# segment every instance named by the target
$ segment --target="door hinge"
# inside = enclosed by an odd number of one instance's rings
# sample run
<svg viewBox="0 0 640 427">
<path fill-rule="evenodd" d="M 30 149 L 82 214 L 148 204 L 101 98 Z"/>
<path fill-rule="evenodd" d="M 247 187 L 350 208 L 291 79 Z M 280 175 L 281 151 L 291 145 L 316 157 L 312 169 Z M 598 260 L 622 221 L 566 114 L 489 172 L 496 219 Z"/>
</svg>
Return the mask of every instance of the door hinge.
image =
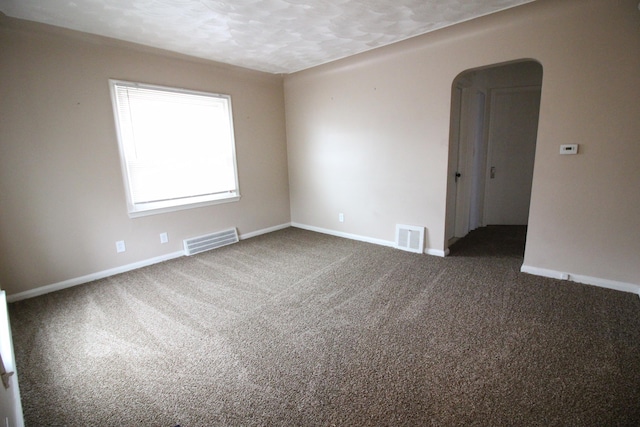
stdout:
<svg viewBox="0 0 640 427">
<path fill-rule="evenodd" d="M 6 389 L 8 389 L 10 384 L 9 380 L 12 375 L 14 375 L 14 372 L 7 372 L 5 368 L 3 363 L 1 353 L 0 355 L 0 377 L 5 388 Z"/>
<path fill-rule="evenodd" d="M 0 375 L 3 384 L 6 390 L 7 389 L 8 389 L 10 384 L 9 381 L 10 377 L 15 374 L 13 373 L 15 372 L 7 372 L 0 374 Z"/>
</svg>

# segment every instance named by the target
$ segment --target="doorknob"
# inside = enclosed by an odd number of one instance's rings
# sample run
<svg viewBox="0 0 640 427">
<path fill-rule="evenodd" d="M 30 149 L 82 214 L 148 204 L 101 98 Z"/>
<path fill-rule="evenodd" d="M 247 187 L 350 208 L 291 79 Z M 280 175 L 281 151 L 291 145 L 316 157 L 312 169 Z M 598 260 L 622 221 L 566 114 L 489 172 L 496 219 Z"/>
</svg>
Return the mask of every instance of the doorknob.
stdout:
<svg viewBox="0 0 640 427">
<path fill-rule="evenodd" d="M 496 170 L 495 166 L 492 166 L 490 169 L 490 179 L 494 179 L 495 177 L 495 170 Z"/>
<path fill-rule="evenodd" d="M 459 181 L 458 180 L 461 176 L 462 175 L 458 172 L 456 172 L 455 175 L 455 182 Z"/>
</svg>

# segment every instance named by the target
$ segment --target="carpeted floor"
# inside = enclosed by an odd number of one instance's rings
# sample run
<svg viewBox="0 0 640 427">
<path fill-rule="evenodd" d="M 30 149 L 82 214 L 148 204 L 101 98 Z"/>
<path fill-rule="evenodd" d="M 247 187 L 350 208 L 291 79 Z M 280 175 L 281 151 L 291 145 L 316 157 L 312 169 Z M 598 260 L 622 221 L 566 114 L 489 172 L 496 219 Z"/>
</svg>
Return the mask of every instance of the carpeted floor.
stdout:
<svg viewBox="0 0 640 427">
<path fill-rule="evenodd" d="M 522 227 L 489 227 L 475 231 L 454 246 L 448 258 L 425 256 L 290 228 L 196 256 L 179 259 L 10 305 L 10 310 L 26 426 L 246 426 L 250 425 L 351 426 L 381 425 L 584 426 L 640 425 L 640 298 L 636 295 L 520 274 L 525 232 Z"/>
</svg>

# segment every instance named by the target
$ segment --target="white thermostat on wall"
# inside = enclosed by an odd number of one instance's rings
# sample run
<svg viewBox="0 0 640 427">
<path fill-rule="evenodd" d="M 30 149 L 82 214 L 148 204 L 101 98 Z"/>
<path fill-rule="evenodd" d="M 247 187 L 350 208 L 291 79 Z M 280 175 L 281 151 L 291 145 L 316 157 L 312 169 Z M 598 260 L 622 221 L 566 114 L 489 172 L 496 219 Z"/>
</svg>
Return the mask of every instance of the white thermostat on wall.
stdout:
<svg viewBox="0 0 640 427">
<path fill-rule="evenodd" d="M 560 146 L 560 154 L 566 155 L 569 154 L 577 154 L 578 152 L 578 144 L 564 144 Z"/>
</svg>

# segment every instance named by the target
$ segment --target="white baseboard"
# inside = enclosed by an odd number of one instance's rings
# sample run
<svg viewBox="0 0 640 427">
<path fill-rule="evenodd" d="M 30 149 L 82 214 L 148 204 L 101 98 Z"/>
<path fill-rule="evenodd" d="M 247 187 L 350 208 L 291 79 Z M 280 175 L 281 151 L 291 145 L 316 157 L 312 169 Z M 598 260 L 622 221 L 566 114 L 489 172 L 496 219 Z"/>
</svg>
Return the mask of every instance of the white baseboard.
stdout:
<svg viewBox="0 0 640 427">
<path fill-rule="evenodd" d="M 449 249 L 447 248 L 446 250 L 426 249 L 425 252 L 426 254 L 434 256 L 442 257 L 446 257 L 449 253 Z"/>
<path fill-rule="evenodd" d="M 286 228 L 291 227 L 291 223 L 286 223 L 284 224 L 283 224 L 267 228 L 239 235 L 239 239 L 242 240 L 248 239 L 254 237 L 265 234 L 281 230 Z"/>
<path fill-rule="evenodd" d="M 312 226 L 293 222 L 292 221 L 291 226 L 294 227 L 316 232 L 349 239 L 385 246 L 391 247 L 395 247 L 395 242 L 358 235 Z"/>
<path fill-rule="evenodd" d="M 82 284 L 101 279 L 147 266 L 183 256 L 185 251 L 179 251 L 168 254 L 137 262 L 118 267 L 63 281 L 7 296 L 7 302 L 12 302 L 35 297 Z"/>
<path fill-rule="evenodd" d="M 526 265 L 522 265 L 521 271 L 529 274 L 563 280 L 567 280 L 579 283 L 601 287 L 625 292 L 629 292 L 637 294 L 640 296 L 640 285 L 629 283 L 594 277 L 541 268 Z"/>
<path fill-rule="evenodd" d="M 183 250 L 141 261 L 110 269 L 75 278 L 70 279 L 7 296 L 7 301 L 11 303 L 21 300 L 35 297 L 56 291 L 79 285 L 137 269 L 184 256 Z M 260 235 L 283 229 L 292 226 L 288 223 L 240 235 L 239 238 L 243 240 Z"/>
<path fill-rule="evenodd" d="M 290 226 L 329 235 L 375 244 L 389 247 L 396 248 L 396 244 L 394 241 L 390 241 L 379 239 L 337 231 L 313 226 L 292 222 Z M 427 249 L 423 252 L 430 255 L 445 257 L 449 250 L 445 251 L 432 249 Z"/>
</svg>

